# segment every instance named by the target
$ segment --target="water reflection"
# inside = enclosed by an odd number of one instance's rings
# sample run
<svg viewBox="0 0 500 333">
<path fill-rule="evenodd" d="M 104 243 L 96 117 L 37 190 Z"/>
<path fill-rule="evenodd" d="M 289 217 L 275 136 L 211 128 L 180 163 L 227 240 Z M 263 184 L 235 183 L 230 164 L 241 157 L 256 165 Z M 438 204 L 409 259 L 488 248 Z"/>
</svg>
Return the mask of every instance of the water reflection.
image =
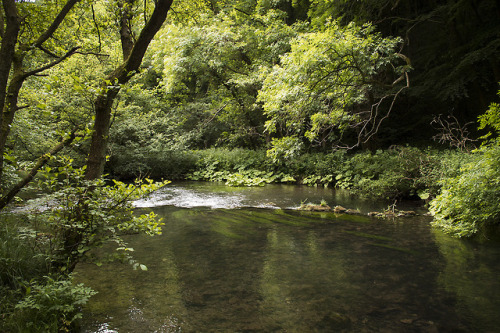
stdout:
<svg viewBox="0 0 500 333">
<path fill-rule="evenodd" d="M 79 280 L 100 291 L 85 309 L 84 332 L 355 332 L 446 332 L 495 331 L 496 314 L 500 309 L 498 272 L 499 244 L 482 245 L 465 243 L 431 231 L 427 218 L 420 217 L 390 221 L 359 217 L 338 217 L 331 213 L 316 213 L 274 209 L 218 209 L 198 208 L 186 209 L 168 206 L 150 208 L 165 218 L 166 226 L 161 237 L 130 236 L 129 241 L 136 250 L 135 258 L 148 266 L 148 272 L 134 271 L 127 265 L 116 263 L 99 268 L 86 264 L 79 267 Z"/>
<path fill-rule="evenodd" d="M 498 323 L 491 317 L 492 313 L 497 312 L 500 308 L 500 291 L 499 286 L 500 266 L 498 265 L 499 251 L 497 244 L 493 243 L 479 244 L 450 238 L 438 230 L 434 230 L 434 236 L 440 252 L 444 258 L 446 264 L 438 277 L 438 282 L 448 291 L 457 296 L 457 310 L 462 317 L 469 317 L 474 323 L 479 323 L 478 327 L 483 331 L 493 332 L 498 331 Z"/>
</svg>

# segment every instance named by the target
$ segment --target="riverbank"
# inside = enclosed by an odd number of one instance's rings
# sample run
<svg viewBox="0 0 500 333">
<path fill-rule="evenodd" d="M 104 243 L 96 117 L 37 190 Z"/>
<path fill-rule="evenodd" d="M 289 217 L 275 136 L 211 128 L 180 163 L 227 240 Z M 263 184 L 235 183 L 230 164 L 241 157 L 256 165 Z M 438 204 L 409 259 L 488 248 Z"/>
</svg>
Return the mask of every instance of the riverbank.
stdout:
<svg viewBox="0 0 500 333">
<path fill-rule="evenodd" d="M 370 200 L 386 200 L 392 205 L 407 199 L 420 200 L 423 206 L 427 204 L 436 221 L 432 223 L 457 237 L 472 237 L 485 227 L 500 224 L 500 205 L 497 200 L 500 193 L 500 148 L 492 143 L 472 152 L 449 149 L 418 148 L 407 146 L 394 146 L 386 150 L 353 152 L 339 151 L 328 153 L 306 153 L 274 159 L 266 155 L 265 150 L 231 149 L 212 149 L 193 151 L 156 151 L 150 154 L 146 151 L 129 151 L 111 158 L 108 171 L 114 177 L 129 179 L 139 175 L 146 175 L 158 179 L 184 179 L 200 181 L 222 182 L 229 186 L 261 186 L 272 183 L 298 184 L 346 189 L 356 196 Z"/>
<path fill-rule="evenodd" d="M 273 162 L 264 150 L 228 149 L 212 149 L 193 151 L 168 151 L 158 154 L 135 154 L 131 152 L 127 155 L 113 156 L 108 165 L 110 174 L 120 179 L 131 179 L 139 175 L 147 175 L 156 179 L 211 181 L 223 182 L 229 186 L 261 186 L 272 183 L 301 184 L 311 186 L 320 186 L 347 189 L 356 195 L 369 199 L 395 200 L 412 198 L 427 201 L 436 196 L 440 190 L 440 181 L 445 178 L 456 177 L 460 172 L 461 167 L 470 160 L 470 154 L 454 150 L 423 149 L 405 146 L 397 146 L 387 150 L 369 151 L 354 153 L 342 151 L 327 153 L 308 153 Z"/>
</svg>

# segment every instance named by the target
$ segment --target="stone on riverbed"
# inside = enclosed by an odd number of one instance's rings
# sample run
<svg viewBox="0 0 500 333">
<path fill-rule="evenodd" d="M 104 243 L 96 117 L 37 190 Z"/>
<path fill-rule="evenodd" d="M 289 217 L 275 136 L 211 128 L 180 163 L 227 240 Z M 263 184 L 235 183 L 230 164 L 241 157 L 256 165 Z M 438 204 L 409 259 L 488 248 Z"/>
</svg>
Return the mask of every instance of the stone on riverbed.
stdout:
<svg viewBox="0 0 500 333">
<path fill-rule="evenodd" d="M 346 213 L 347 209 L 341 206 L 335 206 L 333 211 L 335 212 L 333 213 L 339 214 Z"/>
<path fill-rule="evenodd" d="M 371 217 L 387 218 L 394 217 L 400 217 L 417 216 L 416 212 L 412 211 L 399 211 L 395 210 L 397 211 L 374 212 L 369 212 L 367 215 Z"/>
</svg>

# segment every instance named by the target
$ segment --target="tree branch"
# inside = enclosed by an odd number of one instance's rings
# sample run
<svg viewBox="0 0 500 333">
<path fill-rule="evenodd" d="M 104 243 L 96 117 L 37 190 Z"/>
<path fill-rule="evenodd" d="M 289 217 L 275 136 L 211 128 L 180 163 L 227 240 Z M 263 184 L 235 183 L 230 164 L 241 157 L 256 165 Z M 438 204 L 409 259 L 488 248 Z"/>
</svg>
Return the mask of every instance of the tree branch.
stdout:
<svg viewBox="0 0 500 333">
<path fill-rule="evenodd" d="M 59 56 L 49 50 L 41 45 L 40 45 L 36 47 L 40 48 L 39 49 L 51 57 L 55 58 L 59 58 Z"/>
<path fill-rule="evenodd" d="M 64 55 L 58 59 L 46 65 L 39 68 L 23 74 L 24 79 L 37 74 L 48 69 L 58 64 L 66 59 L 72 55 L 76 53 L 76 51 L 81 47 L 75 47 L 69 51 Z"/>
<path fill-rule="evenodd" d="M 96 28 L 97 33 L 98 37 L 99 47 L 98 51 L 100 54 L 101 50 L 101 36 L 99 27 L 97 23 L 95 13 L 94 6 L 93 4 L 91 5 L 92 17 L 93 21 Z"/>
<path fill-rule="evenodd" d="M 80 1 L 81 0 L 68 0 L 64 6 L 56 17 L 52 23 L 42 35 L 40 35 L 33 45 L 36 47 L 40 47 L 46 40 L 50 38 L 57 29 L 71 9 L 73 8 L 76 3 Z"/>
<path fill-rule="evenodd" d="M 138 70 L 149 44 L 163 24 L 165 20 L 173 0 L 159 0 L 148 22 L 141 32 L 135 43 L 133 48 L 130 53 L 130 55 L 127 59 L 125 67 L 126 75 L 131 72 Z"/>
<path fill-rule="evenodd" d="M 27 175 L 20 181 L 5 195 L 0 199 L 0 210 L 6 207 L 5 206 L 11 202 L 14 197 L 18 194 L 20 190 L 26 186 L 30 182 L 31 182 L 41 168 L 49 161 L 51 156 L 56 154 L 64 148 L 72 143 L 76 136 L 76 132 L 73 131 L 70 136 L 63 140 L 57 145 L 48 153 L 41 156 L 37 161 L 35 165 Z"/>
</svg>

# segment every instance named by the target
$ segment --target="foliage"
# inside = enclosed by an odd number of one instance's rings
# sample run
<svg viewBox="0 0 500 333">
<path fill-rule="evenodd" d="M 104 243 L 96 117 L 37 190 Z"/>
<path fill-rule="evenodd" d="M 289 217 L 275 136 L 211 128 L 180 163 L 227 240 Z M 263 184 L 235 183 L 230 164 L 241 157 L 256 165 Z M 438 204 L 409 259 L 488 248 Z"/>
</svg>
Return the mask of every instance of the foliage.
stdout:
<svg viewBox="0 0 500 333">
<path fill-rule="evenodd" d="M 34 228 L 41 226 L 31 224 L 36 220 L 27 215 L 24 220 L 22 214 L 16 214 L 2 215 L 2 223 L 0 230 L 0 310 L 2 317 L 0 324 L 0 332 L 33 332 L 37 331 L 52 332 L 64 331 L 71 326 L 72 322 L 80 316 L 80 308 L 94 292 L 81 285 L 73 285 L 70 278 L 56 275 L 51 276 L 50 245 L 51 239 L 50 234 L 38 231 Z"/>
<path fill-rule="evenodd" d="M 77 168 L 73 166 L 73 160 L 66 156 L 53 161 L 54 165 L 45 169 L 39 184 L 40 188 L 52 193 L 38 200 L 30 214 L 16 213 L 17 223 L 3 221 L 0 233 L 0 272 L 2 296 L 1 300 L 5 323 L 0 330 L 13 331 L 40 331 L 53 332 L 69 329 L 72 323 L 81 316 L 80 308 L 93 293 L 88 287 L 72 284 L 70 274 L 77 263 L 85 259 L 95 260 L 98 265 L 103 258 L 93 258 L 89 251 L 106 243 L 113 244 L 117 252 L 107 256 L 127 260 L 136 269 L 147 270 L 145 266 L 134 260 L 130 253 L 133 251 L 122 238 L 122 234 L 140 232 L 152 235 L 161 232 L 161 224 L 153 213 L 140 215 L 134 214 L 131 200 L 146 195 L 168 182 L 154 183 L 148 180 L 128 185 L 114 180 L 111 186 L 103 179 L 89 181 L 84 178 L 85 167 Z M 24 215 L 26 220 L 21 221 Z"/>
<path fill-rule="evenodd" d="M 5 214 L 1 220 L 2 222 L 0 230 L 0 263 L 0 281 L 3 286 L 8 286 L 14 288 L 20 287 L 19 281 L 28 281 L 34 278 L 48 274 L 49 269 L 48 255 L 47 250 L 40 246 L 40 239 L 36 239 L 36 235 L 31 228 L 23 227 L 20 221 L 16 223 L 13 216 Z"/>
<path fill-rule="evenodd" d="M 303 145 L 300 139 L 296 137 L 291 136 L 287 136 L 279 139 L 273 138 L 271 143 L 271 147 L 267 152 L 267 156 L 272 159 L 273 163 L 278 163 L 285 160 L 289 160 L 299 155 Z"/>
<path fill-rule="evenodd" d="M 71 326 L 76 320 L 81 318 L 80 307 L 86 303 L 92 295 L 96 294 L 96 292 L 82 284 L 73 284 L 71 279 L 66 279 L 56 280 L 47 276 L 45 281 L 41 284 L 33 282 L 26 286 L 26 296 L 15 306 L 16 312 L 14 315 L 16 322 L 23 324 L 18 329 L 22 331 L 69 332 Z"/>
<path fill-rule="evenodd" d="M 85 167 L 77 168 L 72 165 L 72 159 L 63 157 L 59 161 L 60 165 L 56 168 L 48 167 L 44 170 L 44 178 L 39 184 L 43 189 L 54 193 L 43 198 L 48 205 L 54 206 L 50 211 L 42 214 L 53 236 L 53 251 L 51 257 L 54 267 L 63 272 L 71 272 L 77 263 L 85 257 L 90 250 L 106 243 L 112 243 L 123 258 L 127 259 L 134 268 L 144 268 L 132 258 L 130 253 L 133 249 L 129 248 L 121 236 L 123 233 L 140 232 L 152 235 L 161 233 L 161 224 L 153 213 L 138 216 L 133 213 L 132 200 L 142 197 L 168 183 L 167 181 L 156 183 L 150 180 L 143 181 L 139 180 L 132 184 L 127 184 L 114 180 L 112 185 L 108 185 L 104 179 L 85 180 Z"/>
<path fill-rule="evenodd" d="M 430 203 L 430 210 L 434 217 L 433 224 L 446 232 L 459 237 L 470 237 L 492 225 L 498 225 L 500 221 L 500 205 L 498 199 L 500 195 L 500 145 L 498 139 L 500 127 L 499 108 L 497 103 L 491 103 L 489 109 L 478 118 L 480 130 L 488 128 L 493 130 L 483 137 L 485 141 L 480 149 L 473 152 L 470 162 L 465 165 L 458 175 L 451 177 L 443 177 L 441 182 L 442 188 L 441 194 Z"/>
<path fill-rule="evenodd" d="M 500 103 L 491 103 L 489 108 L 483 115 L 479 116 L 479 129 L 489 129 L 491 130 L 482 138 L 490 140 L 490 141 L 486 143 L 495 144 L 500 145 Z M 497 94 L 500 98 L 500 89 Z"/>
<path fill-rule="evenodd" d="M 281 136 L 304 136 L 311 142 L 338 142 L 345 131 L 356 124 L 361 125 L 366 132 L 363 137 L 371 134 L 370 129 L 377 126 L 380 119 L 371 117 L 376 113 L 382 118 L 390 111 L 390 103 L 380 105 L 389 95 L 391 83 L 409 68 L 405 65 L 397 66 L 399 56 L 395 50 L 402 40 L 395 38 L 384 38 L 369 25 L 360 27 L 354 24 L 342 27 L 335 22 L 329 22 L 323 30 L 302 34 L 293 41 L 291 52 L 281 57 L 281 65 L 263 73 L 267 76 L 257 98 L 263 103 L 265 112 L 269 119 L 266 123 L 266 130 Z"/>
<path fill-rule="evenodd" d="M 225 178 L 226 180 L 225 184 L 229 186 L 263 186 L 268 183 L 274 182 L 275 177 L 271 171 L 267 173 L 262 171 L 256 170 L 245 170 L 245 172 L 239 173 L 228 174 Z"/>
<path fill-rule="evenodd" d="M 169 25 L 160 34 L 158 40 L 151 45 L 151 65 L 158 78 L 158 91 L 168 109 L 168 117 L 175 119 L 177 136 L 188 148 L 199 149 L 217 145 L 258 148 L 263 144 L 263 125 L 265 120 L 261 105 L 256 102 L 257 93 L 262 84 L 261 68 L 269 67 L 277 63 L 280 56 L 289 50 L 289 40 L 298 33 L 291 27 L 286 25 L 282 12 L 272 10 L 262 14 L 247 12 L 243 10 L 228 9 L 213 15 L 206 15 L 203 19 L 203 24 L 185 26 L 178 24 Z"/>
<path fill-rule="evenodd" d="M 347 189 L 360 196 L 375 199 L 396 199 L 413 197 L 428 200 L 438 195 L 440 191 L 439 181 L 444 178 L 454 177 L 460 174 L 460 168 L 471 159 L 470 155 L 459 151 L 441 151 L 428 149 L 424 150 L 412 147 L 395 147 L 387 151 L 379 150 L 374 153 L 368 152 L 360 152 L 348 155 L 345 151 L 339 151 L 328 154 L 320 153 L 303 153 L 293 158 L 279 161 L 275 163 L 267 159 L 264 153 L 240 149 L 233 150 L 221 149 L 213 149 L 194 152 L 198 159 L 188 179 L 225 182 L 232 186 L 261 186 L 267 183 L 297 183 L 312 186 L 319 185 Z"/>
<path fill-rule="evenodd" d="M 227 185 L 234 186 L 261 186 L 274 180 L 273 175 L 265 158 L 265 152 L 240 149 L 229 150 L 227 149 L 212 149 L 194 152 L 197 160 L 194 171 L 187 177 L 192 180 L 224 181 Z"/>
<path fill-rule="evenodd" d="M 111 130 L 112 140 L 110 144 L 111 155 L 107 167 L 112 176 L 121 179 L 133 179 L 139 177 L 178 179 L 184 178 L 186 174 L 190 172 L 194 162 L 193 154 L 186 150 L 183 141 L 179 136 L 177 130 L 178 125 L 173 119 L 159 111 L 142 114 L 133 114 L 131 108 L 127 110 L 129 117 L 120 120 Z"/>
<path fill-rule="evenodd" d="M 498 199 L 500 195 L 500 146 L 495 145 L 482 148 L 474 153 L 474 159 L 464 167 L 460 175 L 452 178 L 444 179 L 442 183 L 442 193 L 430 203 L 430 210 L 434 217 L 433 225 L 441 228 L 448 233 L 460 237 L 471 237 L 480 230 L 499 223 L 500 213 L 500 205 Z"/>
</svg>

